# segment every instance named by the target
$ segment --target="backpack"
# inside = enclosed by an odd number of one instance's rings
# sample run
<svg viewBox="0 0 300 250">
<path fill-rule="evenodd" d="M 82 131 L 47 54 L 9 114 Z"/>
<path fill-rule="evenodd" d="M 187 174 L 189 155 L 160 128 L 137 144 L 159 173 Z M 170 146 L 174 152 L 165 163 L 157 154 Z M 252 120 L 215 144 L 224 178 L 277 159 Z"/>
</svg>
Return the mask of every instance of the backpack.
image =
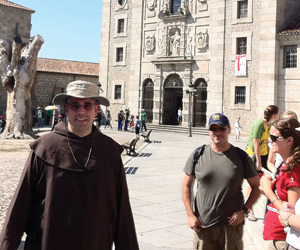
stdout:
<svg viewBox="0 0 300 250">
<path fill-rule="evenodd" d="M 205 144 L 199 147 L 195 150 L 193 164 L 193 168 L 195 168 L 195 167 L 198 162 L 200 157 L 203 153 L 204 149 L 206 145 Z M 245 169 L 245 167 L 247 159 L 247 155 L 245 151 L 244 151 L 239 148 L 238 149 L 239 155 L 242 160 L 242 162 Z"/>
</svg>

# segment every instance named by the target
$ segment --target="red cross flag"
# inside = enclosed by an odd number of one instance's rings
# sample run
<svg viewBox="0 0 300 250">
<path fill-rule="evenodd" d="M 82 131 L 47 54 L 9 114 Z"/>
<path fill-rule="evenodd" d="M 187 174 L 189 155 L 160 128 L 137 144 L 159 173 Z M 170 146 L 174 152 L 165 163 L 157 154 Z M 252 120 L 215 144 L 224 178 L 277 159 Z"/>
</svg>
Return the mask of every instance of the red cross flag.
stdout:
<svg viewBox="0 0 300 250">
<path fill-rule="evenodd" d="M 242 55 L 236 55 L 235 58 L 235 76 L 245 76 L 247 75 L 246 64 L 247 64 L 246 55 L 244 54 Z"/>
</svg>

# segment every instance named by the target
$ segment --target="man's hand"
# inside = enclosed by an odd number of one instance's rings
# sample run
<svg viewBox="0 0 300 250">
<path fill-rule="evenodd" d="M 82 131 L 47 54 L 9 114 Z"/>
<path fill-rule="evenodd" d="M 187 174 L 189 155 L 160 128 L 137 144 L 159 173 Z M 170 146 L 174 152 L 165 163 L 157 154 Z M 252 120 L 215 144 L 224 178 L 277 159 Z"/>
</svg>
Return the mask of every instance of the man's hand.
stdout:
<svg viewBox="0 0 300 250">
<path fill-rule="evenodd" d="M 290 212 L 280 211 L 280 213 L 278 217 L 280 222 L 284 228 L 285 227 L 286 227 L 285 223 L 285 219 L 291 214 L 293 213 Z"/>
<path fill-rule="evenodd" d="M 189 227 L 195 231 L 196 232 L 200 232 L 203 227 L 200 221 L 196 216 L 192 215 L 193 216 L 189 216 Z"/>
<path fill-rule="evenodd" d="M 244 218 L 244 216 L 245 212 L 242 210 L 240 210 L 236 212 L 230 217 L 228 217 L 229 221 L 228 220 L 229 224 L 229 225 L 234 226 L 236 226 L 243 222 Z"/>
</svg>

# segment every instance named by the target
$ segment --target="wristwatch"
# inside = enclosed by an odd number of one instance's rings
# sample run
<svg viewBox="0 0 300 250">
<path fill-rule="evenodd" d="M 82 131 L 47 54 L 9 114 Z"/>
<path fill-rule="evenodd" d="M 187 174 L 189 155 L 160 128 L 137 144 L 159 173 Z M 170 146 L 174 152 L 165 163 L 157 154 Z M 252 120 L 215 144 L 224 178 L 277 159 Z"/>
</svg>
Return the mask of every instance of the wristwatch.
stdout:
<svg viewBox="0 0 300 250">
<path fill-rule="evenodd" d="M 285 220 L 285 227 L 290 227 L 289 223 L 289 219 L 293 214 L 292 213 L 288 215 Z"/>
<path fill-rule="evenodd" d="M 249 209 L 244 205 L 242 208 L 242 210 L 245 212 L 246 216 L 249 212 Z"/>
</svg>

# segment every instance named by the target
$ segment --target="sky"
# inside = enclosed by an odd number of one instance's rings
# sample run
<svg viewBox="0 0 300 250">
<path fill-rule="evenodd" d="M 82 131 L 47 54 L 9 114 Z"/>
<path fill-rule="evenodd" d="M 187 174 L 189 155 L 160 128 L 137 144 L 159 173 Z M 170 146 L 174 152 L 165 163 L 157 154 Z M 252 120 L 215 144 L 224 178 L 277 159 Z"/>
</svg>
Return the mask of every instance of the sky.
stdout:
<svg viewBox="0 0 300 250">
<path fill-rule="evenodd" d="M 36 11 L 36 12 L 32 14 L 31 24 L 32 22 L 31 37 L 38 34 L 43 37 L 45 41 L 37 57 L 89 62 L 100 63 L 100 57 L 101 26 L 102 4 L 102 0 L 16 0 L 9 0 L 12 2 L 27 7 Z"/>
</svg>

